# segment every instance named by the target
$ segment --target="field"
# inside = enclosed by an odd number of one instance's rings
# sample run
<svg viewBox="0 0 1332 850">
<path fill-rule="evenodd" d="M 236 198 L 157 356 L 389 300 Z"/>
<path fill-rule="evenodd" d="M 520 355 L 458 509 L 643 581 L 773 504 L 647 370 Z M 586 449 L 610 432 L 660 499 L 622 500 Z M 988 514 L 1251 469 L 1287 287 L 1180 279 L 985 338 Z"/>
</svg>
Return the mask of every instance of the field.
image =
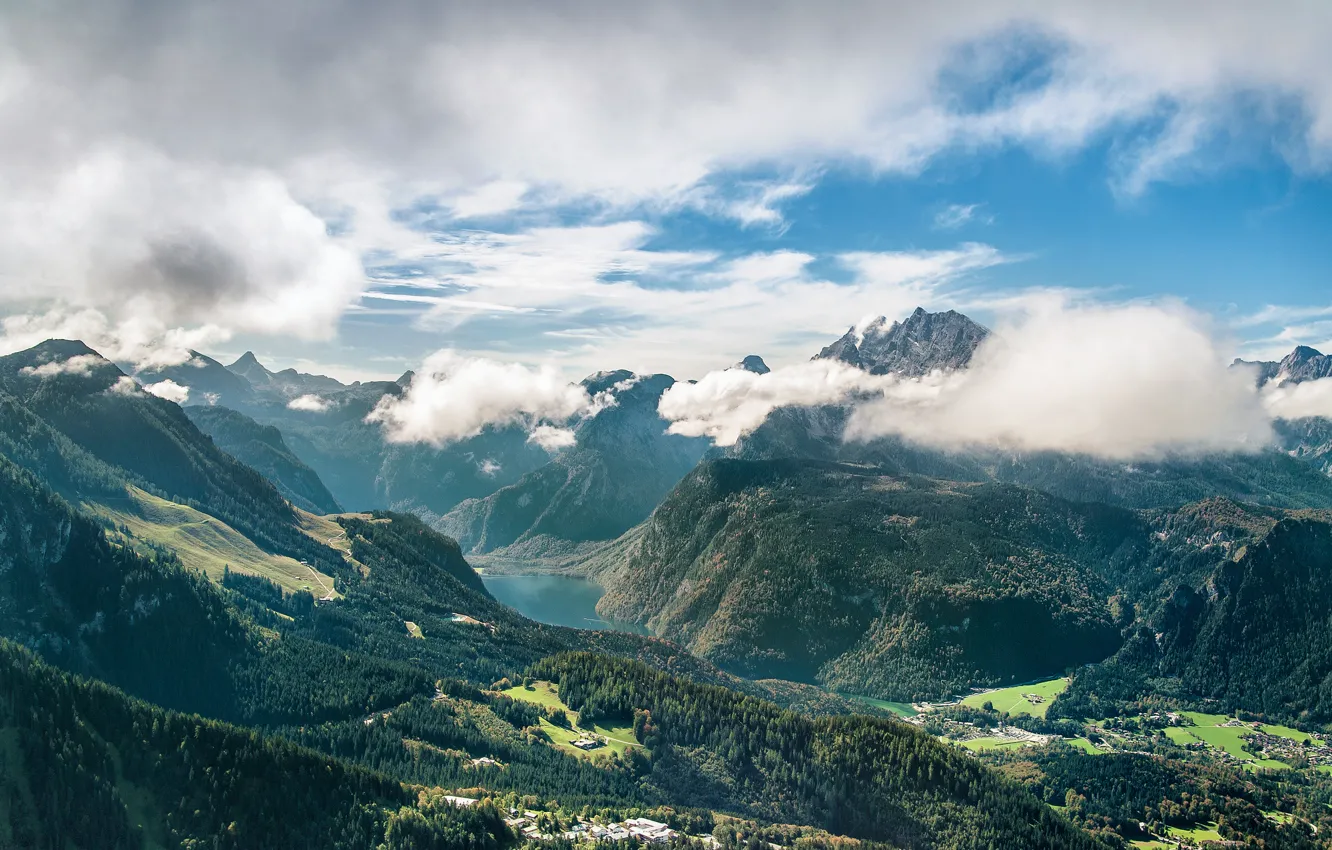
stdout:
<svg viewBox="0 0 1332 850">
<path fill-rule="evenodd" d="M 1214 821 L 1206 824 L 1196 825 L 1191 828 L 1167 827 L 1167 832 L 1170 837 L 1180 839 L 1188 839 L 1195 843 L 1206 841 L 1221 841 L 1222 838 L 1217 830 L 1217 825 Z"/>
<path fill-rule="evenodd" d="M 1098 749 L 1088 738 L 1079 737 L 1075 738 L 1064 739 L 1066 743 L 1089 754 L 1102 754 L 1103 750 Z"/>
<path fill-rule="evenodd" d="M 1007 738 L 985 737 L 979 737 L 962 742 L 963 747 L 974 752 L 985 750 L 999 750 L 1018 749 L 1029 745 L 1027 743 Z"/>
<path fill-rule="evenodd" d="M 333 579 L 292 558 L 265 552 L 230 526 L 211 516 L 189 507 L 163 499 L 131 486 L 125 499 L 84 506 L 91 511 L 129 529 L 133 537 L 173 549 L 185 566 L 201 571 L 219 582 L 225 566 L 237 572 L 261 576 L 276 582 L 289 592 L 309 591 L 319 598 L 333 593 Z"/>
<path fill-rule="evenodd" d="M 556 747 L 578 757 L 589 759 L 602 758 L 609 754 L 623 754 L 630 746 L 639 746 L 635 741 L 631 723 L 594 724 L 591 728 L 575 726 L 572 730 L 557 726 L 542 718 L 539 725 Z M 542 707 L 565 710 L 572 722 L 575 714 L 559 697 L 557 686 L 549 682 L 539 681 L 532 683 L 531 690 L 520 685 L 501 692 L 514 699 L 533 703 Z M 573 742 L 588 733 L 592 733 L 605 739 L 607 745 L 589 752 L 573 746 Z"/>
<path fill-rule="evenodd" d="M 1046 681 L 971 694 L 961 701 L 962 706 L 979 709 L 987 702 L 992 703 L 995 711 L 1012 715 L 1022 714 L 1038 717 L 1044 717 L 1051 702 L 1068 687 L 1069 682 L 1068 678 L 1057 678 Z M 1030 700 L 1028 696 L 1037 697 L 1036 701 Z"/>
<path fill-rule="evenodd" d="M 1280 761 L 1258 758 L 1243 749 L 1243 736 L 1251 734 L 1253 730 L 1247 726 L 1223 726 L 1230 718 L 1223 715 L 1207 714 L 1195 712 L 1182 712 L 1184 716 L 1194 721 L 1195 726 L 1170 727 L 1165 730 L 1167 736 L 1177 744 L 1186 745 L 1195 741 L 1201 741 L 1247 763 L 1246 767 L 1276 769 L 1284 769 L 1289 766 Z"/>
</svg>

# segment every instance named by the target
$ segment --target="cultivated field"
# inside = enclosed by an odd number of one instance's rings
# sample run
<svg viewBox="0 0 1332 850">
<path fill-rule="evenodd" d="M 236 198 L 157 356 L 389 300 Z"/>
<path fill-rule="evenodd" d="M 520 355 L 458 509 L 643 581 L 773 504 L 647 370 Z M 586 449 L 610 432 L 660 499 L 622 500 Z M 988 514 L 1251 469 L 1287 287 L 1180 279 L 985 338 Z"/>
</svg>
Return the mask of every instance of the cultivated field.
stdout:
<svg viewBox="0 0 1332 850">
<path fill-rule="evenodd" d="M 975 693 L 968 696 L 960 702 L 964 706 L 979 709 L 987 702 L 992 703 L 995 711 L 1012 715 L 1022 714 L 1039 717 L 1044 717 L 1051 702 L 1068 687 L 1069 680 L 1063 677 L 1040 682 Z"/>
<path fill-rule="evenodd" d="M 604 757 L 609 754 L 623 754 L 630 746 L 641 746 L 635 741 L 631 723 L 593 724 L 590 728 L 575 726 L 571 729 L 559 727 L 542 718 L 539 725 L 557 747 L 578 757 L 591 759 Z M 520 685 L 506 690 L 501 693 L 514 699 L 533 703 L 544 708 L 561 709 L 567 712 L 571 723 L 577 714 L 558 697 L 558 686 L 550 682 L 535 681 L 529 689 Z M 593 734 L 606 740 L 606 745 L 591 751 L 586 751 L 573 746 L 573 742 L 588 735 Z"/>
</svg>

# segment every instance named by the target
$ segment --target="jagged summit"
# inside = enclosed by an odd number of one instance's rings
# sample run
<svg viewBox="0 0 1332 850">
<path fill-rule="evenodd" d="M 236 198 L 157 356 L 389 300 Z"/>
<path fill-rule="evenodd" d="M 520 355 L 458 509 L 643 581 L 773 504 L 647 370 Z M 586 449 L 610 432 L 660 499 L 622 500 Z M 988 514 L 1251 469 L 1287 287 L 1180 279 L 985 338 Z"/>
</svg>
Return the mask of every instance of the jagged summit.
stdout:
<svg viewBox="0 0 1332 850">
<path fill-rule="evenodd" d="M 263 376 L 272 376 L 271 372 L 259 362 L 253 352 L 248 350 L 235 361 L 226 367 L 229 370 L 250 379 Z M 258 376 L 251 373 L 259 373 Z"/>
<path fill-rule="evenodd" d="M 758 355 L 747 355 L 732 368 L 736 368 L 757 374 L 766 374 L 771 371 L 763 359 Z"/>
<path fill-rule="evenodd" d="M 412 370 L 407 370 L 398 378 L 393 382 L 404 388 L 410 385 L 415 376 L 415 372 Z"/>
<path fill-rule="evenodd" d="M 1237 358 L 1232 365 L 1251 367 L 1257 369 L 1257 383 L 1261 385 L 1274 380 L 1278 385 L 1288 383 L 1298 383 L 1332 376 L 1332 355 L 1327 355 L 1312 347 L 1300 344 L 1279 361 L 1247 361 Z"/>
<path fill-rule="evenodd" d="M 958 369 L 966 366 L 976 348 L 988 335 L 988 329 L 954 310 L 932 313 L 918 307 L 906 320 L 889 323 L 886 317 L 881 316 L 862 328 L 851 327 L 844 336 L 822 350 L 814 359 L 835 359 L 877 374 L 893 373 L 916 377 L 938 369 Z"/>
</svg>

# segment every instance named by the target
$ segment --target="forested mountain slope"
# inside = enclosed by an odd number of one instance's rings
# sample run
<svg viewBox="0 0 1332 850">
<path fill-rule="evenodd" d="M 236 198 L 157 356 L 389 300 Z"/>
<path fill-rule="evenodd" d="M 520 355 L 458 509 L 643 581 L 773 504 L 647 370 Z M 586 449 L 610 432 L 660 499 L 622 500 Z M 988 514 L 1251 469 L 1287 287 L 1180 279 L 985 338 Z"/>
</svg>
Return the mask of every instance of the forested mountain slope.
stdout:
<svg viewBox="0 0 1332 850">
<path fill-rule="evenodd" d="M 971 757 L 899 722 L 862 717 L 812 718 L 724 689 L 682 682 L 638 664 L 584 653 L 550 659 L 537 666 L 535 674 L 558 681 L 562 697 L 583 717 L 639 717 L 652 753 L 651 782 L 689 789 L 695 805 L 734 807 L 753 816 L 813 824 L 840 834 L 887 841 L 905 848 L 1092 848 L 1098 845 L 1016 784 L 983 767 Z"/>
<path fill-rule="evenodd" d="M 296 513 L 266 478 L 223 451 L 197 429 L 176 404 L 144 392 L 115 366 L 79 342 L 49 341 L 28 350 L 0 358 L 0 388 L 14 398 L 12 424 L 4 423 L 17 443 L 25 432 L 40 440 L 43 456 L 62 451 L 71 443 L 103 464 L 103 470 L 170 500 L 195 507 L 226 522 L 264 548 L 299 559 L 307 559 L 329 572 L 338 568 L 338 561 L 299 529 Z M 52 440 L 16 407 L 20 406 L 66 439 Z M 22 449 L 12 457 L 18 462 L 39 457 L 33 450 Z M 81 464 L 68 459 L 59 462 L 66 467 Z"/>
<path fill-rule="evenodd" d="M 1020 680 L 1109 656 L 1119 645 L 1119 627 L 1108 605 L 1114 575 L 1145 554 L 1146 529 L 1139 517 L 1121 509 L 1066 502 L 1035 491 L 1005 485 L 957 483 L 917 477 L 890 477 L 862 467 L 804 461 L 716 461 L 705 462 L 676 488 L 621 554 L 589 565 L 608 592 L 598 607 L 605 616 L 647 624 L 654 632 L 680 641 L 694 652 L 744 674 L 822 681 L 843 690 L 895 698 L 948 694 L 973 682 Z"/>
<path fill-rule="evenodd" d="M 0 780 L 0 843 L 12 847 L 135 850 L 142 847 L 285 848 L 338 848 L 342 850 L 406 850 L 425 847 L 494 850 L 514 841 L 498 813 L 491 807 L 459 809 L 438 796 L 423 795 L 391 779 L 247 730 L 166 711 L 131 698 L 104 684 L 79 680 L 44 665 L 8 641 L 0 642 Z"/>
<path fill-rule="evenodd" d="M 266 477 L 288 501 L 297 506 L 318 514 L 341 513 L 341 507 L 313 470 L 292 453 L 279 430 L 272 425 L 262 425 L 244 414 L 226 407 L 193 405 L 184 408 L 185 413 L 196 426 L 226 452 Z"/>
</svg>

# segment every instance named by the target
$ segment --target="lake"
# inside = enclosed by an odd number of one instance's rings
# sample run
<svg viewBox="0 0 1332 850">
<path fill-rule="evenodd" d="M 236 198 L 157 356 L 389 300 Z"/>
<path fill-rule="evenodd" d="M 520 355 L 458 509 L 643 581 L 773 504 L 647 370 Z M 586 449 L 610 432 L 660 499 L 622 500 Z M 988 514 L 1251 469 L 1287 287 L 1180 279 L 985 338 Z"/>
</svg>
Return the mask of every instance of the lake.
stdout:
<svg viewBox="0 0 1332 850">
<path fill-rule="evenodd" d="M 528 618 L 547 624 L 586 629 L 610 629 L 644 635 L 651 634 L 644 627 L 633 624 L 601 620 L 594 607 L 605 591 L 597 584 L 584 578 L 555 575 L 497 575 L 481 574 L 481 579 L 487 590 L 499 601 L 517 610 Z"/>
</svg>

